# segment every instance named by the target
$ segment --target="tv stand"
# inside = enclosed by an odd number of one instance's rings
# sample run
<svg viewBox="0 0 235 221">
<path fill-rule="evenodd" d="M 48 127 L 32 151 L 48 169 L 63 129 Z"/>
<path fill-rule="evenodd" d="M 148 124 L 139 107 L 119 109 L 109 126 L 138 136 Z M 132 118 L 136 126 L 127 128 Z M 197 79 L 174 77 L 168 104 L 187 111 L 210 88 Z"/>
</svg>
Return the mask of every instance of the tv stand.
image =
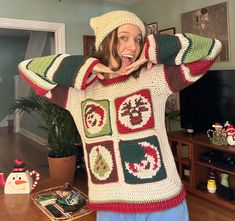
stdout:
<svg viewBox="0 0 235 221">
<path fill-rule="evenodd" d="M 193 136 L 189 136 L 185 131 L 177 131 L 168 133 L 168 138 L 179 174 L 188 192 L 192 193 L 205 199 L 212 201 L 212 202 L 230 209 L 235 211 L 235 200 L 229 200 L 225 199 L 218 194 L 218 187 L 220 187 L 221 180 L 220 175 L 222 173 L 227 173 L 229 176 L 229 182 L 230 188 L 234 193 L 235 198 L 235 170 L 227 168 L 226 167 L 208 162 L 202 161 L 200 156 L 210 151 L 219 151 L 223 154 L 231 154 L 235 156 L 235 146 L 223 145 L 215 145 L 210 142 L 206 134 L 193 134 Z M 207 189 L 207 182 L 209 174 L 212 169 L 215 174 L 216 178 L 217 189 L 216 193 L 209 193 Z"/>
</svg>

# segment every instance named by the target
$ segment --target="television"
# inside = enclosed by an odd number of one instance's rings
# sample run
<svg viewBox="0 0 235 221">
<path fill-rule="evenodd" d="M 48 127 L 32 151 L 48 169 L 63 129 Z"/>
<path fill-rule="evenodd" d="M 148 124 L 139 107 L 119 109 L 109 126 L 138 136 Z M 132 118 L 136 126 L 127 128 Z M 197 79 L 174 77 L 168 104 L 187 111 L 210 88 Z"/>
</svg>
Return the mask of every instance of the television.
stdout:
<svg viewBox="0 0 235 221">
<path fill-rule="evenodd" d="M 212 129 L 212 125 L 217 122 L 221 123 L 223 125 L 227 120 L 231 124 L 235 125 L 235 70 L 209 70 L 205 75 L 196 82 L 190 86 L 186 88 L 180 92 L 180 104 L 181 124 L 181 128 L 188 130 L 189 129 L 193 129 L 194 132 L 199 133 L 205 133 L 208 129 Z"/>
</svg>

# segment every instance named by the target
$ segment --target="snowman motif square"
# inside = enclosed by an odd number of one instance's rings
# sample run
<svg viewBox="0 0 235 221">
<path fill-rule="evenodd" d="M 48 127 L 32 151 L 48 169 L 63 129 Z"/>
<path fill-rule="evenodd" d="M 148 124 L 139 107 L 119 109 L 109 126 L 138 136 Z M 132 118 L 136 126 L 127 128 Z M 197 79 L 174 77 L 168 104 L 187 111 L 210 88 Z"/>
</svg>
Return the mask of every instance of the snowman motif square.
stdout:
<svg viewBox="0 0 235 221">
<path fill-rule="evenodd" d="M 107 100 L 95 100 L 90 99 L 83 101 L 81 105 L 82 110 L 83 122 L 84 129 L 86 137 L 91 138 L 98 137 L 111 134 L 111 123 L 109 113 L 110 112 L 109 101 Z"/>
</svg>

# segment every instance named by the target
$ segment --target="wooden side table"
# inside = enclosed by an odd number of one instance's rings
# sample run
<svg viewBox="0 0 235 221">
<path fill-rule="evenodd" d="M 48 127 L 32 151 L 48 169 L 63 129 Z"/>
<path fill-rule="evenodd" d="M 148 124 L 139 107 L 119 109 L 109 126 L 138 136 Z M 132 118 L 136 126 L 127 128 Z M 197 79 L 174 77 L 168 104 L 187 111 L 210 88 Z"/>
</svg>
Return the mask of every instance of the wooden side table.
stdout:
<svg viewBox="0 0 235 221">
<path fill-rule="evenodd" d="M 50 219 L 36 206 L 31 198 L 32 193 L 30 194 L 5 194 L 3 193 L 3 189 L 0 189 L 0 220 L 3 221 L 34 221 L 38 220 L 43 221 L 49 221 Z M 37 191 L 35 192 L 45 189 L 53 187 L 59 186 L 62 184 L 58 184 L 58 182 L 47 179 L 48 180 L 40 181 L 35 191 Z M 75 220 L 88 221 L 95 221 L 96 219 L 96 213 L 94 212 L 86 216 L 77 219 Z"/>
</svg>

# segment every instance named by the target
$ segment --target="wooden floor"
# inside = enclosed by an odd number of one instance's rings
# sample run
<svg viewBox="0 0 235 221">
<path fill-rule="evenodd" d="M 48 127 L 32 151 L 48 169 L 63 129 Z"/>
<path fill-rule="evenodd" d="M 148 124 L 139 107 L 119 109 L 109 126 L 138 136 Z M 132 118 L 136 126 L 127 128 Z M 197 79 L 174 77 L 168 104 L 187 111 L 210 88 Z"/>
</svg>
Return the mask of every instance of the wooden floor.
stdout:
<svg viewBox="0 0 235 221">
<path fill-rule="evenodd" d="M 48 171 L 47 154 L 47 150 L 43 147 L 32 141 L 22 135 L 9 132 L 7 128 L 0 128 L 0 173 L 4 172 L 6 177 L 11 171 L 14 164 L 14 160 L 17 159 L 23 160 L 29 170 L 35 170 L 39 171 L 41 175 L 41 179 L 47 179 L 49 176 Z M 225 208 L 212 203 L 206 200 L 200 198 L 194 195 L 188 194 L 187 197 L 187 201 L 189 209 L 190 221 L 235 221 L 235 212 Z M 85 171 L 78 170 L 75 177 L 75 186 L 82 187 L 87 193 L 87 180 Z M 95 213 L 94 216 L 87 221 L 95 221 Z"/>
</svg>

